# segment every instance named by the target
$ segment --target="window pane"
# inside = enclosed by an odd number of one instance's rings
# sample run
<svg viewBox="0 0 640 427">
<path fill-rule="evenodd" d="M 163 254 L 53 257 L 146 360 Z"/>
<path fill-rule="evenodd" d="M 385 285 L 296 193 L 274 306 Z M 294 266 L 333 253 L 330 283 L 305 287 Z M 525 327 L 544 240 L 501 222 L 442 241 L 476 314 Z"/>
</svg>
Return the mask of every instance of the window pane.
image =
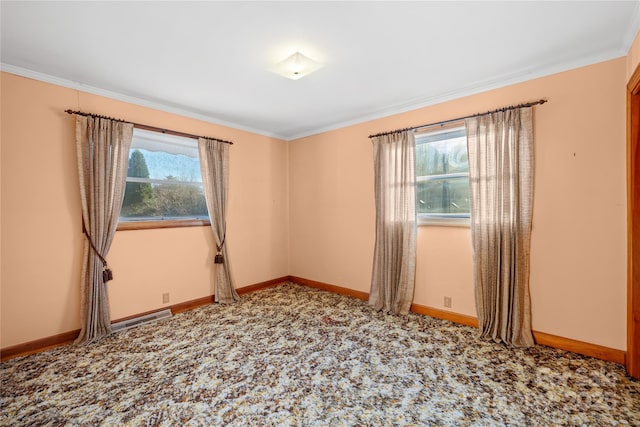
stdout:
<svg viewBox="0 0 640 427">
<path fill-rule="evenodd" d="M 424 218 L 452 217 L 459 218 L 468 218 L 470 212 L 467 144 L 466 133 L 463 123 L 456 123 L 451 126 L 424 133 L 416 136 L 416 175 L 418 179 L 416 186 L 416 212 Z"/>
<path fill-rule="evenodd" d="M 466 136 L 454 138 L 416 144 L 416 176 L 422 176 L 464 172 L 468 172 L 468 162 L 466 140 Z"/>
<path fill-rule="evenodd" d="M 148 178 L 155 179 L 165 179 L 192 182 L 202 182 L 199 161 L 198 157 L 192 157 L 180 154 L 171 154 L 159 151 L 150 151 L 143 149 L 137 149 L 144 157 L 148 170 Z M 127 176 L 137 176 L 129 174 Z"/>
<path fill-rule="evenodd" d="M 468 177 L 454 177 L 456 178 L 434 179 L 417 183 L 417 192 L 416 196 L 417 206 L 417 213 L 434 214 L 463 214 L 468 215 L 470 211 L 469 198 L 469 181 Z"/>
<path fill-rule="evenodd" d="M 188 138 L 176 137 L 159 133 L 134 129 L 134 133 L 130 153 L 125 193 L 121 215 L 121 220 L 151 220 L 197 218 L 208 218 L 203 190 L 196 140 Z M 134 178 L 139 182 L 132 182 Z"/>
<path fill-rule="evenodd" d="M 163 218 L 169 219 L 179 217 L 186 217 L 190 218 L 199 217 L 207 218 L 208 214 L 203 190 L 200 186 L 188 185 L 158 184 L 128 182 L 126 186 L 125 197 L 121 213 L 122 219 L 146 219 L 155 220 Z"/>
</svg>

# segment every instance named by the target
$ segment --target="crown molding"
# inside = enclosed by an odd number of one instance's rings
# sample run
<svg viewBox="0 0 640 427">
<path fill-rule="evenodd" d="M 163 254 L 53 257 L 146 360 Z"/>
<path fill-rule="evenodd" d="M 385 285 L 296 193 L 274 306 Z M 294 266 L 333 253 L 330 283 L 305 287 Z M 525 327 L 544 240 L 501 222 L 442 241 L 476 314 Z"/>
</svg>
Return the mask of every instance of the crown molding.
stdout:
<svg viewBox="0 0 640 427">
<path fill-rule="evenodd" d="M 627 29 L 624 33 L 621 50 L 622 50 L 626 56 L 640 30 L 640 2 L 636 2 L 635 7 L 631 15 L 630 23 Z"/>
<path fill-rule="evenodd" d="M 0 71 L 39 81 L 56 85 L 116 100 L 186 117 L 203 121 L 209 123 L 249 132 L 260 135 L 277 139 L 286 140 L 285 136 L 271 132 L 246 126 L 241 124 L 218 119 L 214 117 L 179 107 L 124 94 L 92 86 L 32 70 L 25 68 L 4 63 L 0 63 Z"/>
<path fill-rule="evenodd" d="M 407 102 L 386 107 L 358 117 L 331 125 L 284 136 L 287 141 L 296 140 L 334 130 L 407 112 L 476 94 L 547 76 L 614 59 L 625 56 L 627 52 L 621 49 L 616 51 L 591 56 L 557 65 L 553 65 L 532 70 L 528 69 L 506 74 L 487 80 L 474 83 L 458 90 L 442 93 L 424 98 L 417 98 Z"/>
<path fill-rule="evenodd" d="M 421 98 L 415 98 L 409 101 L 389 106 L 333 124 L 305 130 L 282 133 L 277 133 L 245 126 L 237 123 L 220 120 L 208 115 L 169 105 L 98 88 L 80 83 L 0 62 L 0 70 L 13 74 L 121 101 L 191 118 L 222 126 L 249 132 L 286 141 L 292 141 L 350 126 L 392 116 L 449 101 L 535 79 L 610 60 L 624 56 L 629 52 L 624 46 L 619 49 L 560 64 L 556 64 L 535 69 L 524 69 L 516 72 L 500 75 L 489 80 L 479 81 L 460 89 Z M 633 21 L 640 22 L 640 4 L 635 10 Z"/>
</svg>

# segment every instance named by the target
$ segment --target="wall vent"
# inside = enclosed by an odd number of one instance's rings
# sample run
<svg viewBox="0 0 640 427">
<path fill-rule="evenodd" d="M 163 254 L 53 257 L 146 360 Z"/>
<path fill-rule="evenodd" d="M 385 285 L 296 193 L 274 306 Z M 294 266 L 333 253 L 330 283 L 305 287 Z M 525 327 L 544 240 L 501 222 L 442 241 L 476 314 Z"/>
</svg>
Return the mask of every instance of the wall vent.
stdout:
<svg viewBox="0 0 640 427">
<path fill-rule="evenodd" d="M 113 323 L 111 326 L 112 332 L 120 332 L 127 329 L 143 324 L 153 322 L 159 320 L 170 318 L 172 317 L 171 309 L 165 309 L 160 311 L 130 319 L 119 322 Z"/>
</svg>

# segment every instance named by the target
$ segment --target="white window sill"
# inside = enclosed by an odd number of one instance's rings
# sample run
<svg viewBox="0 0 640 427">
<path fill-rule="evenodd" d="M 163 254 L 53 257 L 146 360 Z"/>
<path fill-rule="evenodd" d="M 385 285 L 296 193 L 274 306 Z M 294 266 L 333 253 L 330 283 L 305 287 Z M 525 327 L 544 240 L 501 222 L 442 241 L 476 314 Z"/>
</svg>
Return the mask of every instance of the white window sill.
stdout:
<svg viewBox="0 0 640 427">
<path fill-rule="evenodd" d="M 417 224 L 419 226 L 436 226 L 457 227 L 461 227 L 470 228 L 470 218 L 454 218 L 432 217 L 418 217 Z"/>
</svg>

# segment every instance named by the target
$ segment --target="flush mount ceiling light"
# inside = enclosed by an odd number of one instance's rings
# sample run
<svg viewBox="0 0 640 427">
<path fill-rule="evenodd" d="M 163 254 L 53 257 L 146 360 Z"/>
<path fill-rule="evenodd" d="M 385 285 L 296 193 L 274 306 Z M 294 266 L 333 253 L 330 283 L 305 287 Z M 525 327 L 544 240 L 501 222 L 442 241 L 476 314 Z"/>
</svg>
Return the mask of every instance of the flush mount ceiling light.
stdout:
<svg viewBox="0 0 640 427">
<path fill-rule="evenodd" d="M 317 70 L 323 65 L 307 57 L 300 52 L 296 52 L 270 69 L 270 70 L 278 74 L 293 80 L 296 80 L 309 74 Z"/>
</svg>

